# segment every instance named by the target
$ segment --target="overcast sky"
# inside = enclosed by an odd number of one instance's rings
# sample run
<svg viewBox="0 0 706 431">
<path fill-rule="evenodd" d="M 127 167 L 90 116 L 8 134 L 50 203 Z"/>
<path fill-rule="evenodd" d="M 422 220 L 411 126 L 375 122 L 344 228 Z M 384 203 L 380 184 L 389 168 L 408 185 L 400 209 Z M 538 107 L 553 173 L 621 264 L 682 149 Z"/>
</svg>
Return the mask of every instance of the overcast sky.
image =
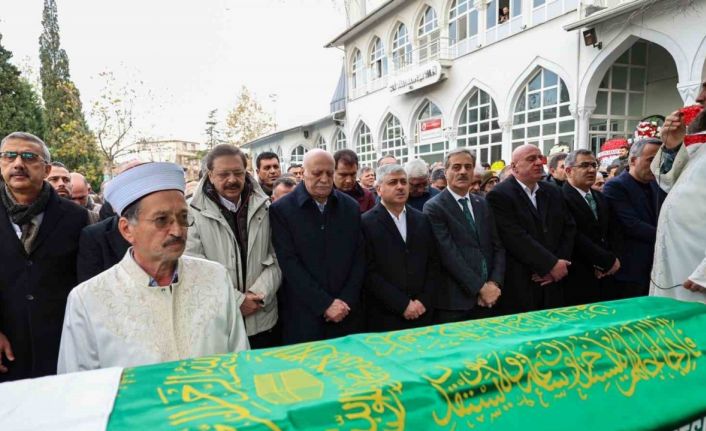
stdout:
<svg viewBox="0 0 706 431">
<path fill-rule="evenodd" d="M 345 12 L 340 0 L 207 0 L 199 1 L 149 0 L 57 0 L 62 47 L 68 52 L 72 77 L 81 92 L 85 110 L 97 96 L 102 84 L 96 76 L 103 71 L 112 71 L 120 81 L 135 81 L 134 87 L 153 94 L 138 101 L 139 127 L 152 138 L 202 141 L 209 110 L 218 108 L 220 121 L 234 105 L 237 93 L 243 84 L 251 89 L 269 112 L 275 113 L 281 129 L 325 116 L 340 73 L 342 52 L 334 48 L 326 49 L 322 47 L 345 28 Z M 38 39 L 41 32 L 42 0 L 0 0 L 0 30 L 3 46 L 13 52 L 15 65 L 29 64 L 39 72 Z M 270 101 L 270 94 L 278 94 L 276 105 Z"/>
</svg>

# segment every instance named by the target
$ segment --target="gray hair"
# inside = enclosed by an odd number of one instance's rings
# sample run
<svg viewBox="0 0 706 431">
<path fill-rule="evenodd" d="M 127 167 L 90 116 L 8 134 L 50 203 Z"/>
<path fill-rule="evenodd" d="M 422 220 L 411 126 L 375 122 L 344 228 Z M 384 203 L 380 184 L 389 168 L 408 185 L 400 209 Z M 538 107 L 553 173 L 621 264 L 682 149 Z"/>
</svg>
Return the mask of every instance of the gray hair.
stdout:
<svg viewBox="0 0 706 431">
<path fill-rule="evenodd" d="M 412 159 L 407 162 L 404 167 L 408 178 L 415 178 L 428 177 L 429 175 L 428 167 L 426 162 L 420 159 Z"/>
<path fill-rule="evenodd" d="M 635 157 L 641 157 L 642 154 L 646 145 L 650 144 L 657 145 L 661 145 L 662 141 L 656 138 L 644 138 L 634 141 L 630 147 L 629 156 L 630 158 Z"/>
<path fill-rule="evenodd" d="M 367 172 L 369 171 L 373 171 L 374 174 L 374 170 L 372 167 L 368 166 L 362 166 L 358 171 L 357 175 L 359 179 Z"/>
<path fill-rule="evenodd" d="M 568 155 L 567 153 L 557 153 L 550 157 L 548 167 L 553 170 L 557 169 L 559 162 L 567 159 Z M 564 167 L 568 166 L 568 162 L 566 160 Z"/>
<path fill-rule="evenodd" d="M 578 149 L 571 152 L 566 155 L 564 167 L 573 167 L 576 163 L 579 155 L 588 156 L 594 156 L 590 150 L 584 149 Z"/>
<path fill-rule="evenodd" d="M 8 135 L 1 140 L 0 145 L 0 149 L 3 147 L 7 140 L 13 139 L 17 139 L 32 142 L 41 146 L 42 148 L 42 156 L 46 163 L 51 163 L 51 157 L 50 152 L 48 147 L 44 141 L 38 137 L 30 133 L 24 132 L 13 132 Z"/>
<path fill-rule="evenodd" d="M 466 154 L 470 156 L 473 160 L 473 164 L 476 165 L 476 157 L 474 152 L 470 148 L 461 147 L 450 151 L 444 158 L 444 168 L 447 169 L 449 168 L 449 161 L 452 156 L 460 154 Z"/>
<path fill-rule="evenodd" d="M 383 181 L 385 176 L 387 175 L 401 173 L 407 175 L 406 171 L 401 165 L 395 164 L 389 164 L 378 168 L 376 172 L 376 178 L 375 185 L 380 185 Z"/>
</svg>

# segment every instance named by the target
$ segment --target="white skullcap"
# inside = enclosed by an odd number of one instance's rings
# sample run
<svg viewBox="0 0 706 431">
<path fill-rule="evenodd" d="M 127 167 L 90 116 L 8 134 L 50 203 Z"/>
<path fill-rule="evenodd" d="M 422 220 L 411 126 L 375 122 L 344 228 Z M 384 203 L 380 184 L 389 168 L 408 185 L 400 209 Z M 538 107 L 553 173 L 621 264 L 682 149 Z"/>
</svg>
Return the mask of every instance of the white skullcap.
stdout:
<svg viewBox="0 0 706 431">
<path fill-rule="evenodd" d="M 183 193 L 185 189 L 185 179 L 182 167 L 174 163 L 162 162 L 154 162 L 138 165 L 123 172 L 108 182 L 105 187 L 105 197 L 117 214 L 121 215 L 125 208 L 145 196 L 155 192 L 169 190 L 178 190 Z"/>
</svg>

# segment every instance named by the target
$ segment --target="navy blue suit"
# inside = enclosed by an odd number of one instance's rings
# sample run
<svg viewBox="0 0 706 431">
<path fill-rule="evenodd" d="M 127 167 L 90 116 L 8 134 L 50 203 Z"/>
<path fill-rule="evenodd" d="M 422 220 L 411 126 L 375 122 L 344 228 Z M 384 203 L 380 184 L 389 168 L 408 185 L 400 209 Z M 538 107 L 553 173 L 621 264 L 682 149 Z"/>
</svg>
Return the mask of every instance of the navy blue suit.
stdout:
<svg viewBox="0 0 706 431">
<path fill-rule="evenodd" d="M 351 334 L 361 330 L 362 322 L 361 292 L 365 271 L 364 245 L 361 228 L 360 206 L 354 199 L 336 190 L 332 191 L 322 214 L 302 182 L 289 194 L 275 202 L 270 208 L 273 243 L 283 277 L 280 293 L 282 317 L 283 341 L 288 344 L 332 338 Z M 351 313 L 340 323 L 325 322 L 324 315 L 326 310 L 333 302 L 336 298 L 348 303 Z"/>
<path fill-rule="evenodd" d="M 605 183 L 603 193 L 613 208 L 620 223 L 623 235 L 623 247 L 620 256 L 621 268 L 615 275 L 615 280 L 622 284 L 624 297 L 647 295 L 649 288 L 656 236 L 656 230 L 659 211 L 666 195 L 659 187 L 655 181 L 645 184 L 640 183 L 626 171 Z"/>
</svg>

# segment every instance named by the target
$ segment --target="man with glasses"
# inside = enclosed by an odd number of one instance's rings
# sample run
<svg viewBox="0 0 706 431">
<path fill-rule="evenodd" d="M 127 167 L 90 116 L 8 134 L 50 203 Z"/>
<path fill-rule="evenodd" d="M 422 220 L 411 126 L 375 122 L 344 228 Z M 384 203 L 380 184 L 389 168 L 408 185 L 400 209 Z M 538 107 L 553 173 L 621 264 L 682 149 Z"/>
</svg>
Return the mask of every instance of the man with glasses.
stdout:
<svg viewBox="0 0 706 431">
<path fill-rule="evenodd" d="M 28 133 L 13 132 L 0 142 L 0 168 L 3 180 L 0 184 L 0 261 L 2 265 L 0 272 L 0 382 L 55 374 L 61 329 L 67 296 L 76 283 L 76 257 L 80 232 L 88 222 L 88 212 L 66 199 L 61 199 L 46 179 L 51 169 L 50 154 L 46 145 L 41 139 Z"/>
<path fill-rule="evenodd" d="M 618 298 L 612 276 L 620 269 L 620 261 L 617 256 L 622 240 L 617 220 L 602 193 L 593 190 L 592 186 L 600 175 L 596 159 L 590 150 L 580 149 L 569 153 L 565 159 L 566 181 L 562 187 L 563 197 L 576 223 L 577 228 L 571 260 L 572 264 L 568 276 L 565 291 L 566 305 L 577 305 L 614 299 Z"/>
<path fill-rule="evenodd" d="M 186 253 L 221 263 L 228 269 L 252 348 L 264 348 L 278 346 L 281 342 L 278 323 L 277 291 L 281 282 L 281 272 L 277 262 L 271 240 L 269 213 L 270 200 L 253 177 L 246 172 L 247 158 L 241 150 L 230 144 L 221 144 L 214 147 L 205 157 L 206 174 L 200 181 L 189 205 L 196 222 L 189 230 Z"/>
<path fill-rule="evenodd" d="M 502 311 L 507 314 L 552 308 L 564 305 L 562 280 L 568 275 L 576 226 L 558 188 L 542 181 L 544 159 L 538 147 L 531 144 L 520 145 L 513 151 L 511 164 L 512 176 L 498 185 L 486 196 L 494 213 L 499 233 L 506 250 L 505 288 L 503 292 Z"/>
<path fill-rule="evenodd" d="M 232 282 L 227 270 L 219 263 L 182 255 L 186 245 L 187 228 L 194 223 L 184 197 L 185 182 L 182 167 L 172 163 L 147 163 L 129 169 L 106 184 L 105 196 L 120 217 L 118 225 L 121 234 L 132 245 L 121 262 L 75 288 L 68 297 L 57 370 L 61 373 L 110 367 L 127 367 L 244 350 L 249 347 Z"/>
</svg>

